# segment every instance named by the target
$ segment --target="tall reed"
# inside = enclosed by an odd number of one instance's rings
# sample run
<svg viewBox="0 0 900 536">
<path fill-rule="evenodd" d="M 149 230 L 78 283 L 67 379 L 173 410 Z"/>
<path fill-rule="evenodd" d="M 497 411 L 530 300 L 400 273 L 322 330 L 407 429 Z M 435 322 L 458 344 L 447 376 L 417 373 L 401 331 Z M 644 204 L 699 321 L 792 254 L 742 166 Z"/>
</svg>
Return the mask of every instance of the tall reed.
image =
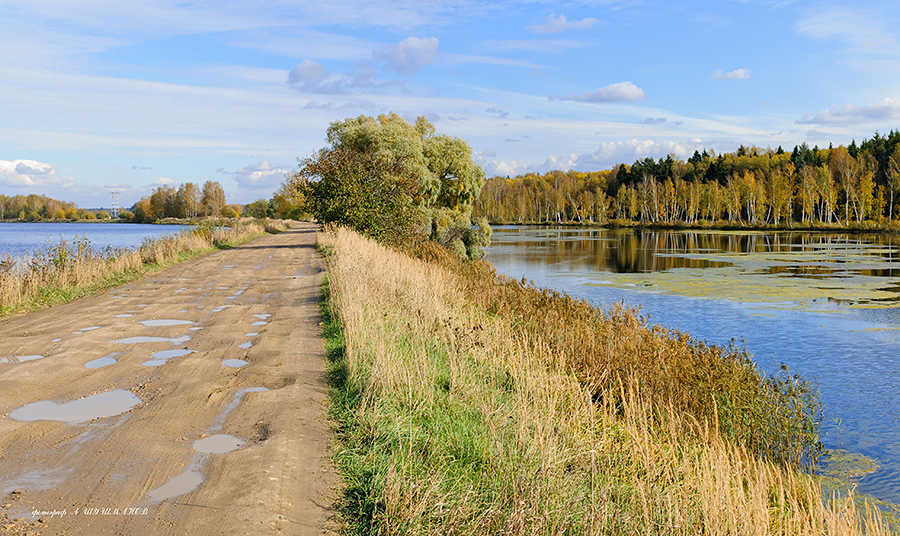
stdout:
<svg viewBox="0 0 900 536">
<path fill-rule="evenodd" d="M 715 423 L 723 436 L 773 460 L 799 466 L 815 466 L 822 449 L 819 437 L 820 408 L 817 393 L 803 379 L 784 370 L 777 376 L 768 376 L 759 371 L 749 355 L 738 348 L 708 345 L 693 339 L 687 334 L 650 325 L 637 311 L 616 304 L 606 311 L 556 291 L 536 288 L 524 282 L 498 275 L 489 263 L 462 262 L 433 246 L 422 244 L 417 253 L 442 265 L 457 275 L 467 298 L 489 313 L 511 320 L 519 331 L 536 335 L 557 350 L 554 363 L 575 375 L 599 397 L 604 390 L 615 389 L 625 378 L 633 375 L 641 395 L 657 405 L 670 406 L 700 422 Z"/>
<path fill-rule="evenodd" d="M 615 363 L 659 334 L 643 335 L 636 317 L 624 317 L 608 328 L 640 339 L 632 345 L 607 337 L 605 359 L 620 372 L 615 379 L 582 373 L 570 351 L 587 327 L 555 323 L 564 332 L 534 328 L 543 319 L 571 310 L 564 318 L 593 326 L 602 315 L 563 297 L 542 293 L 526 299 L 544 300 L 545 309 L 529 309 L 539 320 L 505 312 L 520 310 L 519 306 L 487 307 L 495 298 L 474 299 L 470 289 L 489 290 L 462 269 L 410 258 L 340 228 L 320 235 L 320 244 L 330 251 L 327 297 L 332 364 L 333 416 L 338 437 L 335 458 L 345 477 L 341 509 L 350 534 L 622 534 L 679 535 L 774 534 L 887 535 L 878 511 L 857 508 L 853 496 L 824 500 L 814 479 L 789 466 L 759 455 L 743 442 L 733 440 L 712 421 L 690 412 L 678 396 L 652 396 L 652 388 L 669 385 L 636 365 L 625 367 Z M 526 293 L 523 286 L 503 290 Z M 655 362 L 663 370 L 666 360 Z"/>
<path fill-rule="evenodd" d="M 137 273 L 146 266 L 172 262 L 182 254 L 206 250 L 247 240 L 251 237 L 285 228 L 285 223 L 279 221 L 243 223 L 228 227 L 208 224 L 191 228 L 180 233 L 144 240 L 140 246 L 134 249 L 106 248 L 98 251 L 85 237 L 77 237 L 70 243 L 64 239 L 45 248 L 32 253 L 24 262 L 7 255 L 0 262 L 0 313 L 7 313 L 29 305 L 37 305 L 44 301 L 54 301 L 59 294 L 78 289 L 82 290 L 102 284 L 120 275 Z"/>
</svg>

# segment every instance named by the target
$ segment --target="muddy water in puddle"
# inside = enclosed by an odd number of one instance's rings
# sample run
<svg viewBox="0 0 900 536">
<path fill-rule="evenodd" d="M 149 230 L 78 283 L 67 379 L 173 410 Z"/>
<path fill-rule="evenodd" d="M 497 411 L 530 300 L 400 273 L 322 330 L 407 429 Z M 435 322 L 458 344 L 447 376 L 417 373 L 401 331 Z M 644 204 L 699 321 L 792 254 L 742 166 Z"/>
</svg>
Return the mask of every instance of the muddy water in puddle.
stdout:
<svg viewBox="0 0 900 536">
<path fill-rule="evenodd" d="M 11 356 L 0 358 L 0 363 L 8 363 L 13 364 L 30 361 L 42 359 L 48 356 L 36 354 L 34 355 Z"/>
<path fill-rule="evenodd" d="M 139 323 L 145 326 L 152 327 L 160 327 L 180 325 L 191 325 L 194 323 L 192 321 L 173 319 L 155 319 L 151 320 L 139 321 Z"/>
<path fill-rule="evenodd" d="M 61 421 L 75 424 L 103 417 L 109 417 L 125 413 L 141 402 L 141 399 L 131 392 L 123 390 L 116 390 L 89 396 L 74 401 L 61 404 L 48 400 L 41 401 L 29 404 L 10 413 L 8 417 L 20 421 L 29 421 L 46 420 Z"/>
<path fill-rule="evenodd" d="M 194 352 L 194 350 L 184 349 L 175 349 L 171 350 L 158 351 L 150 355 L 152 359 L 142 363 L 143 366 L 152 367 L 164 365 L 168 362 L 168 360 L 176 357 L 180 357 Z"/>
<path fill-rule="evenodd" d="M 150 491 L 149 496 L 151 501 L 158 502 L 191 492 L 199 486 L 204 480 L 202 474 L 196 470 L 188 470 L 170 479 L 167 483 L 160 487 Z"/>
<path fill-rule="evenodd" d="M 214 454 L 221 454 L 230 452 L 246 445 L 244 441 L 234 436 L 226 434 L 217 434 L 212 436 L 196 440 L 192 445 L 194 449 L 201 453 Z"/>
</svg>

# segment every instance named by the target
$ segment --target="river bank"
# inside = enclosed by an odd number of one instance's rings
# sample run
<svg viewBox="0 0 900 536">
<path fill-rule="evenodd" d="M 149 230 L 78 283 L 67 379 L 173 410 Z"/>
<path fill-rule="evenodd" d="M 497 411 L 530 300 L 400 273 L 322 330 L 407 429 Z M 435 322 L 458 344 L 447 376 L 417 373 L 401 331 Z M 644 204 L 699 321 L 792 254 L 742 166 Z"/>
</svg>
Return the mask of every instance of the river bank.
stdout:
<svg viewBox="0 0 900 536">
<path fill-rule="evenodd" d="M 817 443 L 806 389 L 794 379 L 764 377 L 737 353 L 701 345 L 690 339 L 648 326 L 627 310 L 600 311 L 574 299 L 496 276 L 486 265 L 452 262 L 434 249 L 423 262 L 339 230 L 319 240 L 330 254 L 327 302 L 334 324 L 328 328 L 339 449 L 336 458 L 344 474 L 343 511 L 351 533 L 532 534 L 889 534 L 878 512 L 848 496 L 824 499 L 820 482 L 800 470 Z"/>
</svg>

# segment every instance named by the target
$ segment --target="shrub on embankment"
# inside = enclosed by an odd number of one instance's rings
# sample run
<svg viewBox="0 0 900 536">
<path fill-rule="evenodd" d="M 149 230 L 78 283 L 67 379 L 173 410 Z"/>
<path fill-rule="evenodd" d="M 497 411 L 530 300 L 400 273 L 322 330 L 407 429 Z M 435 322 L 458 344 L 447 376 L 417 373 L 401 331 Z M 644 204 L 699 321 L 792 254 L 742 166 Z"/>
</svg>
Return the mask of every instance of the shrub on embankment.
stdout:
<svg viewBox="0 0 900 536">
<path fill-rule="evenodd" d="M 780 386 L 760 376 L 739 353 L 691 344 L 685 336 L 649 328 L 631 312 L 615 309 L 607 314 L 565 297 L 496 278 L 487 267 L 442 258 L 439 262 L 414 259 L 342 229 L 322 235 L 319 242 L 328 250 L 329 278 L 326 297 L 333 392 L 332 412 L 338 439 L 335 458 L 344 476 L 341 511 L 349 534 L 737 534 L 887 534 L 877 511 L 859 511 L 852 497 L 824 502 L 818 484 L 790 463 L 804 447 L 756 446 L 741 423 L 744 418 L 791 430 L 794 424 L 777 425 L 746 410 L 749 403 L 794 412 L 793 380 Z M 711 401 L 687 402 L 690 389 Z M 689 358 L 701 360 L 692 372 L 686 364 Z"/>
<path fill-rule="evenodd" d="M 121 283 L 131 276 L 135 277 L 146 268 L 171 263 L 190 255 L 244 241 L 267 232 L 277 232 L 285 228 L 285 223 L 279 220 L 236 224 L 228 227 L 210 224 L 197 226 L 180 233 L 145 240 L 137 249 L 95 249 L 86 238 L 76 238 L 71 244 L 64 240 L 30 255 L 26 261 L 21 262 L 7 255 L 0 263 L 0 314 L 8 313 L 25 307 L 56 303 L 86 294 L 94 290 Z"/>
</svg>

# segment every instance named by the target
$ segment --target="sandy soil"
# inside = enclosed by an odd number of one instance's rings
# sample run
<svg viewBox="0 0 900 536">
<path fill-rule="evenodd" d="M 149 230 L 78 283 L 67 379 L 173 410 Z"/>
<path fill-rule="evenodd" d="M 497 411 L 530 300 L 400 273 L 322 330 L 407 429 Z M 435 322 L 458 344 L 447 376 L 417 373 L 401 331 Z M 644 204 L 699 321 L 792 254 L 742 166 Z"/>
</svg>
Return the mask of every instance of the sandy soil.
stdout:
<svg viewBox="0 0 900 536">
<path fill-rule="evenodd" d="M 314 249 L 315 227 L 303 223 L 281 234 L 262 237 L 239 247 L 206 255 L 94 297 L 0 321 L 0 533 L 94 535 L 323 534 L 334 529 L 332 506 L 335 478 L 328 468 L 323 346 L 319 335 L 318 295 L 324 263 Z M 225 449 L 240 446 L 227 453 L 200 452 Z"/>
</svg>

